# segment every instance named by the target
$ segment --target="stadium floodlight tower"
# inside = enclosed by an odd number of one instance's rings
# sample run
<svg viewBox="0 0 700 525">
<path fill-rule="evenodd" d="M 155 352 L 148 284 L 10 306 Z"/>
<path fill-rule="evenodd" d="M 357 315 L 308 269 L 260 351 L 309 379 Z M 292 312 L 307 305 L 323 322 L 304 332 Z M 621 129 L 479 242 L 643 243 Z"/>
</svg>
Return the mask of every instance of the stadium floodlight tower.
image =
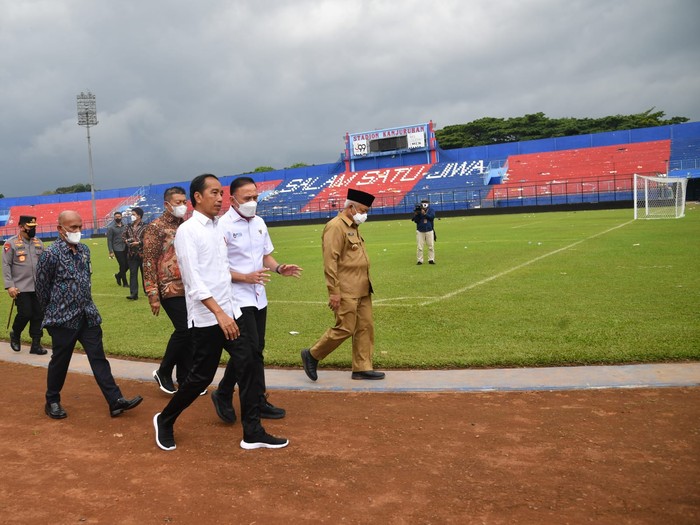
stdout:
<svg viewBox="0 0 700 525">
<path fill-rule="evenodd" d="M 87 93 L 81 92 L 77 97 L 78 125 L 87 127 L 87 139 L 91 195 L 92 207 L 92 229 L 96 230 L 98 226 L 94 188 L 94 175 L 91 148 L 90 127 L 98 124 L 96 112 L 96 99 L 94 95 L 88 91 Z"/>
</svg>

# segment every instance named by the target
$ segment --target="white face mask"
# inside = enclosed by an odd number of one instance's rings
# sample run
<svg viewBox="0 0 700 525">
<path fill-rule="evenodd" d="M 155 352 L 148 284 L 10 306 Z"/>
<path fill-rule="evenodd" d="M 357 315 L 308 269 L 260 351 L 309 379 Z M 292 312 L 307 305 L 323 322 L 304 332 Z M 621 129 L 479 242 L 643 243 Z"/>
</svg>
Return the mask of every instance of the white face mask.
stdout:
<svg viewBox="0 0 700 525">
<path fill-rule="evenodd" d="M 75 232 L 67 232 L 66 230 L 65 235 L 65 240 L 69 243 L 75 245 L 79 243 L 81 239 L 81 231 Z"/>
<path fill-rule="evenodd" d="M 171 210 L 172 215 L 176 217 L 177 218 L 183 218 L 185 215 L 187 211 L 187 204 L 182 204 L 184 205 L 172 206 L 172 212 Z"/>
<path fill-rule="evenodd" d="M 239 206 L 237 211 L 244 217 L 251 218 L 255 216 L 257 208 L 257 201 L 249 201 L 242 204 L 237 201 L 234 196 L 234 199 Z"/>
<path fill-rule="evenodd" d="M 367 213 L 356 213 L 353 215 L 353 219 L 356 224 L 359 225 L 363 223 L 367 220 Z M 357 211 L 356 208 L 355 211 Z"/>
</svg>

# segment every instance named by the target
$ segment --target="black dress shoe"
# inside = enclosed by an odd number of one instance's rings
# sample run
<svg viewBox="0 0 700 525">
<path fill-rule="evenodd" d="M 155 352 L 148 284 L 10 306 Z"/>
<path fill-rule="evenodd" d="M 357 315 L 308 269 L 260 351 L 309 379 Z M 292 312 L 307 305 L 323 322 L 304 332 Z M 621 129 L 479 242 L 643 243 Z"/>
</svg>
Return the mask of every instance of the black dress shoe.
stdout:
<svg viewBox="0 0 700 525">
<path fill-rule="evenodd" d="M 261 399 L 260 408 L 260 418 L 267 419 L 281 419 L 285 417 L 286 413 L 284 409 L 277 407 L 271 404 L 268 400 L 268 395 L 266 392 Z"/>
<path fill-rule="evenodd" d="M 301 356 L 305 373 L 312 381 L 316 381 L 318 379 L 317 370 L 318 360 L 313 357 L 310 352 L 310 349 L 303 349 L 301 352 Z"/>
<path fill-rule="evenodd" d="M 132 300 L 137 300 L 138 298 L 138 296 L 134 296 L 130 295 L 125 297 L 127 298 L 125 299 Z"/>
<path fill-rule="evenodd" d="M 47 350 L 42 347 L 41 344 L 41 339 L 40 337 L 38 338 L 33 338 L 29 353 L 32 354 L 41 355 L 45 355 L 47 354 Z"/>
<path fill-rule="evenodd" d="M 21 351 L 21 344 L 20 337 L 13 332 L 15 331 L 10 331 L 10 343 L 11 349 L 17 352 Z"/>
<path fill-rule="evenodd" d="M 351 378 L 354 380 L 380 380 L 385 378 L 385 373 L 372 370 L 367 370 L 369 371 L 364 371 L 352 372 Z"/>
<path fill-rule="evenodd" d="M 225 424 L 234 424 L 236 421 L 236 414 L 231 400 L 225 400 L 219 393 L 218 388 L 211 392 L 211 398 L 218 416 Z"/>
<path fill-rule="evenodd" d="M 46 403 L 45 408 L 45 412 L 50 418 L 55 419 L 62 419 L 67 417 L 66 411 L 64 410 L 59 402 L 54 402 L 52 403 Z"/>
<path fill-rule="evenodd" d="M 115 417 L 119 415 L 125 411 L 132 409 L 139 405 L 143 400 L 142 396 L 137 396 L 131 399 L 126 399 L 122 397 L 116 400 L 110 407 L 110 413 L 111 417 Z"/>
</svg>

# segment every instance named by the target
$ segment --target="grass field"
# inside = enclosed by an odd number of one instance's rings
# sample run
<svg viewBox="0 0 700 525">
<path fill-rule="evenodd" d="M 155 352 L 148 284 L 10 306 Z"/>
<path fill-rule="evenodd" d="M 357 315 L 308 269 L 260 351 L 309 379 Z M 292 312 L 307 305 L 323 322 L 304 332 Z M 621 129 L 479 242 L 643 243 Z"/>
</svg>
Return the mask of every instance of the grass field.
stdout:
<svg viewBox="0 0 700 525">
<path fill-rule="evenodd" d="M 685 218 L 677 220 L 632 221 L 632 210 L 585 211 L 446 218 L 437 221 L 436 265 L 415 266 L 415 225 L 409 220 L 369 221 L 361 227 L 371 260 L 375 313 L 375 367 L 380 368 L 448 368 L 645 362 L 700 360 L 700 206 L 689 202 Z M 274 276 L 268 286 L 269 305 L 266 356 L 267 366 L 300 366 L 299 349 L 310 346 L 332 322 L 323 276 L 320 245 L 321 225 L 270 228 L 277 261 L 295 263 L 305 268 L 301 280 Z M 127 288 L 117 287 L 113 275 L 117 263 L 107 257 L 105 239 L 84 240 L 93 253 L 93 295 L 103 317 L 106 351 L 112 355 L 160 359 L 172 327 L 166 315 L 154 318 L 143 295 L 137 302 L 126 301 Z M 349 340 L 324 361 L 325 366 L 350 367 Z M 6 295 L 0 306 L 0 316 L 7 323 L 9 300 Z"/>
</svg>

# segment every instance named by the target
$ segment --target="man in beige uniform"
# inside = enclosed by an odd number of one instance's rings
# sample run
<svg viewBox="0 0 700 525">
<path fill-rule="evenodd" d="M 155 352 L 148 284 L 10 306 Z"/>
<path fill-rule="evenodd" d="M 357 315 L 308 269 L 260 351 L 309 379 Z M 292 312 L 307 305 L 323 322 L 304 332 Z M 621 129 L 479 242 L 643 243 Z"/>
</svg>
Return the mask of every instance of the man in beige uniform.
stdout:
<svg viewBox="0 0 700 525">
<path fill-rule="evenodd" d="M 318 341 L 309 349 L 302 350 L 301 355 L 305 372 L 311 380 L 317 381 L 317 364 L 348 338 L 352 337 L 352 379 L 368 379 L 373 380 L 384 379 L 385 373 L 373 371 L 372 359 L 374 348 L 374 330 L 371 295 L 373 291 L 369 275 L 369 261 L 358 226 L 366 220 L 368 210 L 375 198 L 371 194 L 353 189 L 348 189 L 347 199 L 343 210 L 326 224 L 322 236 L 322 243 L 325 279 L 329 295 L 329 307 L 335 314 L 336 323 L 334 327 L 328 329 Z"/>
</svg>

